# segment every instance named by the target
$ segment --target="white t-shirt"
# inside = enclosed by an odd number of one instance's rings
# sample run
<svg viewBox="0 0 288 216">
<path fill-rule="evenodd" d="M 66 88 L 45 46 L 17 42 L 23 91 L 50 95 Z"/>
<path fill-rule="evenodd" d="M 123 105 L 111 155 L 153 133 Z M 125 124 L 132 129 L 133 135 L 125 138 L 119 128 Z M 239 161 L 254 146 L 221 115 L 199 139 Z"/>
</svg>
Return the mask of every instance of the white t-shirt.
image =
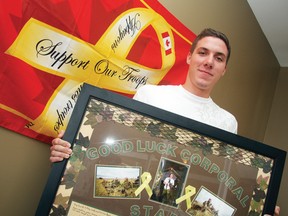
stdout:
<svg viewBox="0 0 288 216">
<path fill-rule="evenodd" d="M 221 129 L 234 133 L 237 133 L 237 129 L 238 125 L 236 118 L 232 114 L 218 106 L 211 98 L 205 98 L 197 96 L 191 93 L 184 89 L 182 85 L 146 85 L 140 88 L 139 88 L 133 98 L 137 100 L 148 104 L 174 113 Z"/>
</svg>

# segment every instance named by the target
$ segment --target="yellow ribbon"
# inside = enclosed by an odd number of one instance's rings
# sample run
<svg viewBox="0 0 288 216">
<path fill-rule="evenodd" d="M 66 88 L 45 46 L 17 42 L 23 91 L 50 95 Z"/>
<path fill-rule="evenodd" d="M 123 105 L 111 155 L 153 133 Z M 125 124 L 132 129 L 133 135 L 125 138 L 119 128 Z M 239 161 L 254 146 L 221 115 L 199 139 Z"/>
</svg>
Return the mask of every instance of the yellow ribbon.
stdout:
<svg viewBox="0 0 288 216">
<path fill-rule="evenodd" d="M 196 192 L 196 191 L 195 187 L 193 187 L 189 185 L 185 188 L 185 195 L 182 196 L 177 199 L 176 200 L 176 204 L 178 204 L 184 201 L 185 199 L 186 201 L 187 209 L 190 209 L 191 207 L 191 201 L 190 197 L 192 197 Z"/>
<path fill-rule="evenodd" d="M 149 185 L 150 182 L 152 178 L 151 174 L 149 172 L 145 172 L 141 175 L 141 179 L 143 183 L 136 189 L 135 194 L 137 196 L 145 189 L 146 189 L 148 196 L 151 197 L 152 195 L 152 190 Z"/>
<path fill-rule="evenodd" d="M 33 18 L 27 22 L 14 42 L 5 53 L 14 56 L 39 69 L 49 73 L 82 83 L 84 82 L 101 87 L 112 90 L 130 94 L 134 94 L 137 88 L 147 83 L 154 84 L 158 84 L 174 64 L 175 60 L 175 56 L 174 45 L 171 46 L 171 54 L 165 55 L 165 42 L 161 35 L 165 32 L 170 36 L 170 43 L 174 44 L 173 34 L 169 25 L 160 15 L 148 9 L 142 8 L 133 8 L 120 15 L 109 27 L 95 45 L 91 44 L 52 26 L 46 24 Z M 161 49 L 162 64 L 160 69 L 150 68 L 131 61 L 126 58 L 137 39 L 145 29 L 151 25 L 155 30 Z M 122 30 L 124 35 L 119 36 L 120 27 L 124 28 L 127 19 L 133 19 L 129 27 L 133 28 L 126 31 Z"/>
</svg>

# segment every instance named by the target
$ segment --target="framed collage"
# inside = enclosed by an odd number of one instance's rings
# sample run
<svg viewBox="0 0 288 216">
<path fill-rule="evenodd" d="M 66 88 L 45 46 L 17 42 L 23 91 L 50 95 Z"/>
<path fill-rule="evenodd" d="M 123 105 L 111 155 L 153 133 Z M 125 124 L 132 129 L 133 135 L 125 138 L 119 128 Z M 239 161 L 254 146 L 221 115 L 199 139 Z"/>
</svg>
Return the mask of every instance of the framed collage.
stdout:
<svg viewBox="0 0 288 216">
<path fill-rule="evenodd" d="M 72 145 L 72 154 L 70 158 L 53 165 L 35 215 L 70 215 L 98 215 L 167 215 L 171 216 L 182 215 L 203 215 L 234 216 L 273 214 L 280 185 L 286 155 L 284 151 L 259 142 L 209 126 L 204 124 L 148 105 L 132 99 L 88 84 L 84 84 L 71 117 L 63 139 L 69 141 Z"/>
</svg>

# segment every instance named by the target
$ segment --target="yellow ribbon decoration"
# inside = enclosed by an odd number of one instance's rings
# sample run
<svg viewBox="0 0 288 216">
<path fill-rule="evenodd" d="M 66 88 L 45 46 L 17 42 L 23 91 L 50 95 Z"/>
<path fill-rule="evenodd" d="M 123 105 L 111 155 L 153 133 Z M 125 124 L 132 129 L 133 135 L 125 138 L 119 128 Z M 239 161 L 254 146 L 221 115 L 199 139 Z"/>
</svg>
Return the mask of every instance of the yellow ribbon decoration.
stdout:
<svg viewBox="0 0 288 216">
<path fill-rule="evenodd" d="M 86 42 L 61 30 L 33 18 L 27 22 L 14 42 L 5 53 L 14 56 L 39 69 L 48 73 L 74 80 L 80 83 L 84 82 L 101 87 L 112 90 L 131 94 L 135 93 L 136 89 L 147 82 L 151 84 L 158 84 L 174 64 L 175 60 L 175 54 L 174 45 L 171 46 L 171 54 L 165 55 L 165 42 L 162 37 L 162 33 L 167 32 L 170 38 L 170 43 L 174 44 L 173 34 L 169 25 L 160 15 L 148 9 L 142 8 L 133 8 L 120 15 L 109 27 L 95 45 Z M 161 49 L 162 64 L 160 69 L 149 68 L 131 61 L 126 58 L 137 39 L 144 30 L 150 26 L 154 27 Z M 125 23 L 129 19 L 133 19 L 130 25 L 125 28 Z M 119 32 L 120 27 L 124 28 L 121 36 Z"/>
<path fill-rule="evenodd" d="M 145 189 L 146 189 L 148 196 L 151 197 L 152 195 L 152 190 L 149 185 L 150 182 L 152 178 L 151 174 L 149 172 L 145 172 L 141 175 L 141 179 L 143 183 L 136 189 L 135 194 L 137 196 Z"/>
<path fill-rule="evenodd" d="M 196 192 L 196 191 L 195 187 L 193 187 L 189 185 L 185 188 L 185 195 L 182 196 L 177 199 L 176 200 L 176 204 L 178 204 L 184 201 L 185 199 L 186 201 L 187 209 L 190 209 L 192 204 L 191 205 L 191 201 L 190 197 L 192 197 Z"/>
</svg>

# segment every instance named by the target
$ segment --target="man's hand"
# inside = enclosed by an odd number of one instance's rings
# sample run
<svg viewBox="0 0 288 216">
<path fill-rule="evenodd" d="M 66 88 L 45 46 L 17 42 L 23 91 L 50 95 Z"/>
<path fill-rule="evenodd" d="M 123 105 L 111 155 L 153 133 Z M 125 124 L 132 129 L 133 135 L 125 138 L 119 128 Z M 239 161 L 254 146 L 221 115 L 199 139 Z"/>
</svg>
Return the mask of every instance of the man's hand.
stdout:
<svg viewBox="0 0 288 216">
<path fill-rule="evenodd" d="M 273 216 L 279 216 L 280 214 L 280 207 L 278 206 L 276 206 L 274 212 Z M 272 215 L 264 214 L 264 216 L 270 216 Z"/>
<path fill-rule="evenodd" d="M 280 207 L 278 206 L 275 207 L 274 216 L 279 216 L 280 214 Z"/>
<path fill-rule="evenodd" d="M 50 161 L 53 162 L 57 162 L 61 161 L 65 158 L 69 158 L 72 152 L 71 148 L 70 150 L 71 145 L 70 143 L 61 139 L 63 137 L 64 133 L 64 131 L 61 131 L 56 138 L 52 140 L 52 145 L 50 148 Z"/>
</svg>

